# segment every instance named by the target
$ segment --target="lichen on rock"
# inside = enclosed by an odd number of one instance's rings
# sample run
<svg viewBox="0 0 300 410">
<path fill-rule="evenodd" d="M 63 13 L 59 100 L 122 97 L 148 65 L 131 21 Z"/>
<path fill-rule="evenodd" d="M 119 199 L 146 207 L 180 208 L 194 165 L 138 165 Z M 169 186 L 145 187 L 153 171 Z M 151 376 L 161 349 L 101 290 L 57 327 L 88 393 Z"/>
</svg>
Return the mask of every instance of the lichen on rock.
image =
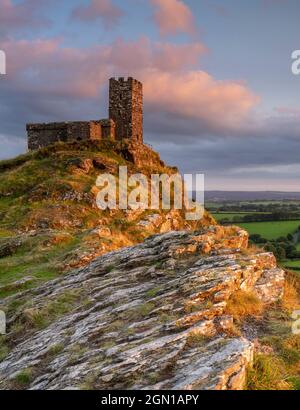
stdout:
<svg viewBox="0 0 300 410">
<path fill-rule="evenodd" d="M 88 265 L 40 286 L 7 298 L 0 302 L 0 309 L 7 309 L 9 333 L 6 338 L 12 350 L 0 364 L 0 385 L 4 390 L 13 387 L 18 373 L 30 368 L 31 379 L 26 388 L 35 389 L 203 389 L 242 389 L 245 383 L 246 369 L 253 359 L 254 343 L 234 329 L 233 318 L 227 313 L 227 303 L 236 291 L 253 292 L 265 306 L 281 298 L 284 284 L 284 272 L 278 268 L 273 255 L 259 250 L 248 251 L 248 235 L 243 229 L 231 227 L 210 226 L 194 232 L 186 231 L 173 231 L 149 237 L 141 244 L 108 253 L 97 258 Z M 28 305 L 33 306 L 40 315 L 48 314 L 48 321 L 41 327 L 28 326 L 26 315 Z M 53 313 L 53 301 L 67 300 L 68 304 Z M 17 302 L 20 307 L 11 315 L 9 307 Z M 22 327 L 22 331 L 16 334 L 16 324 Z M 63 297 L 71 292 L 75 296 L 70 298 Z M 152 224 L 156 220 L 149 218 L 148 222 Z"/>
</svg>

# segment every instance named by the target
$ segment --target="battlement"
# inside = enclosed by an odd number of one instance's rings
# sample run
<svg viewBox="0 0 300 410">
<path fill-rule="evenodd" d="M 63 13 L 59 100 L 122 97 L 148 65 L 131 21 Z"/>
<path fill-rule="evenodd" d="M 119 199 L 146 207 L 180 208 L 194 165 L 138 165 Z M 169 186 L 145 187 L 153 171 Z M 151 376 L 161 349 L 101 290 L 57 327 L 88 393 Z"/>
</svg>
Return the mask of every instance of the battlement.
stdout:
<svg viewBox="0 0 300 410">
<path fill-rule="evenodd" d="M 119 77 L 117 78 L 113 77 L 108 81 L 112 82 L 125 83 L 130 84 L 134 84 L 142 86 L 142 83 L 136 79 L 132 78 L 134 77 L 129 77 L 126 79 L 123 77 Z"/>
<path fill-rule="evenodd" d="M 131 77 L 126 78 L 120 77 L 119 79 L 111 78 L 109 81 L 109 118 L 100 120 L 90 121 L 57 122 L 49 123 L 27 124 L 26 128 L 28 136 L 28 148 L 32 150 L 47 146 L 58 141 L 67 142 L 86 140 L 90 140 L 95 141 L 103 139 L 118 140 L 129 139 L 143 143 L 143 87 L 141 82 Z"/>
</svg>

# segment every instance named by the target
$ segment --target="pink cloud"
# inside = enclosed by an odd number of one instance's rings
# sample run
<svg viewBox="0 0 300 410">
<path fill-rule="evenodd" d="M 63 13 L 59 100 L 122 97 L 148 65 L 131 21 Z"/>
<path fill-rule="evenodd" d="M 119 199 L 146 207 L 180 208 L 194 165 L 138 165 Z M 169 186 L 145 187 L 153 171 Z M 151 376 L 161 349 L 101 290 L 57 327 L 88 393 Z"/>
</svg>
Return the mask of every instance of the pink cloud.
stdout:
<svg viewBox="0 0 300 410">
<path fill-rule="evenodd" d="M 171 35 L 179 33 L 186 33 L 190 35 L 194 35 L 197 31 L 194 17 L 191 11 L 187 5 L 183 1 L 179 0 L 150 0 L 155 8 L 154 19 L 159 28 L 160 34 L 163 36 L 167 35 Z"/>
<path fill-rule="evenodd" d="M 6 79 L 10 94 L 16 93 L 28 101 L 28 108 L 31 104 L 35 111 L 39 100 L 44 101 L 59 100 L 67 103 L 72 101 L 70 108 L 85 101 L 97 101 L 100 110 L 100 94 L 107 86 L 108 78 L 113 75 L 120 76 L 132 75 L 144 82 L 145 104 L 148 114 L 163 115 L 197 126 L 201 124 L 205 130 L 226 132 L 235 130 L 242 125 L 259 99 L 243 83 L 232 81 L 218 81 L 207 73 L 197 69 L 197 61 L 205 50 L 201 43 L 174 45 L 167 43 L 152 43 L 148 38 L 142 38 L 135 42 L 120 40 L 108 45 L 100 45 L 85 49 L 64 48 L 58 40 L 20 41 L 8 40 L 0 43 L 0 48 L 6 50 L 9 57 L 10 65 Z"/>
<path fill-rule="evenodd" d="M 252 108 L 259 102 L 259 98 L 252 93 L 246 86 L 237 82 L 227 81 L 217 81 L 206 72 L 197 70 L 180 73 L 157 72 L 147 73 L 144 78 L 146 99 L 152 110 L 157 112 L 162 111 L 168 113 L 177 118 L 183 118 L 202 123 L 206 129 L 223 131 L 234 130 L 242 126 L 244 121 L 250 113 Z"/>
<path fill-rule="evenodd" d="M 110 27 L 118 23 L 119 19 L 121 18 L 123 14 L 122 10 L 113 4 L 111 0 L 92 0 L 88 6 L 80 6 L 74 9 L 72 13 L 72 16 L 80 20 L 85 22 L 89 22 L 94 20 L 101 19 L 106 27 Z"/>
<path fill-rule="evenodd" d="M 11 1 L 13 0 L 0 0 L 0 32 L 4 30 L 14 29 L 18 29 L 26 27 L 33 27 L 42 26 L 46 24 L 48 25 L 49 21 L 37 14 L 45 4 L 44 0 L 25 0 L 20 3 L 16 4 Z"/>
<path fill-rule="evenodd" d="M 109 62 L 119 70 L 122 70 L 126 73 L 130 74 L 130 72 L 146 68 L 149 69 L 158 69 L 164 71 L 175 71 L 185 69 L 189 67 L 197 65 L 201 56 L 207 51 L 204 45 L 199 42 L 184 44 L 175 44 L 159 42 L 152 43 L 148 37 L 142 37 L 138 40 L 133 42 L 126 42 L 122 39 L 115 41 L 111 47 L 106 48 L 106 57 Z"/>
<path fill-rule="evenodd" d="M 60 40 L 8 40 L 0 42 L 1 49 L 7 52 L 9 63 L 9 78 L 13 78 L 19 87 L 29 87 L 53 94 L 66 94 L 81 97 L 87 97 L 97 95 L 101 86 L 111 74 L 122 75 L 135 73 L 139 74 L 147 70 L 155 70 L 173 72 L 195 66 L 198 62 L 200 57 L 205 51 L 205 47 L 200 43 L 183 44 L 177 45 L 166 43 L 153 43 L 145 36 L 136 41 L 129 42 L 119 39 L 109 45 L 101 45 L 83 49 L 61 47 Z M 29 78 L 34 76 L 34 82 Z"/>
</svg>

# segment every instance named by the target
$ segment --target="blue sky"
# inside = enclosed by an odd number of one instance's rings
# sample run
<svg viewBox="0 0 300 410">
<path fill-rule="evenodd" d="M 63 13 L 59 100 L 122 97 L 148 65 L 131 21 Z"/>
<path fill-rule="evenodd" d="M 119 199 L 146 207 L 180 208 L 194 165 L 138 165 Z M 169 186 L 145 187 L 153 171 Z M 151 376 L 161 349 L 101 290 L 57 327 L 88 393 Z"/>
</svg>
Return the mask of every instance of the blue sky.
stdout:
<svg viewBox="0 0 300 410">
<path fill-rule="evenodd" d="M 181 172 L 205 172 L 207 189 L 244 190 L 300 190 L 299 178 L 300 120 L 300 77 L 291 73 L 291 52 L 300 48 L 300 2 L 296 0 L 74 0 L 21 0 L 0 0 L 0 49 L 7 53 L 7 76 L 0 76 L 0 158 L 7 158 L 26 151 L 25 122 L 85 119 L 94 119 L 107 116 L 107 84 L 109 76 L 132 75 L 143 81 L 145 94 L 145 141 L 153 145 L 168 163 L 179 165 Z"/>
</svg>

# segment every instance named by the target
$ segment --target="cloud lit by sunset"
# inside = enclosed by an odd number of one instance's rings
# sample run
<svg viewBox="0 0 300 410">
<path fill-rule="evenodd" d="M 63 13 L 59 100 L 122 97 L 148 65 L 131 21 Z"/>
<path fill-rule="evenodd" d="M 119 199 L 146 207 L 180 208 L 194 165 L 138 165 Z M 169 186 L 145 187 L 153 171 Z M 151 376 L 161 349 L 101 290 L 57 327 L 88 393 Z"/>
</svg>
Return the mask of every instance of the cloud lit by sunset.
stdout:
<svg viewBox="0 0 300 410">
<path fill-rule="evenodd" d="M 218 7 L 214 1 L 172 0 L 106 0 L 64 1 L 58 12 L 57 2 L 0 0 L 0 49 L 6 52 L 8 64 L 7 76 L 0 78 L 0 110 L 2 158 L 9 157 L 25 150 L 25 123 L 30 122 L 97 118 L 106 112 L 107 79 L 112 76 L 133 76 L 143 81 L 145 97 L 145 140 L 158 148 L 166 159 L 178 163 L 183 171 L 202 171 L 206 173 L 209 187 L 216 188 L 219 175 L 232 182 L 236 177 L 235 169 L 241 169 L 245 178 L 256 178 L 252 169 L 269 162 L 274 168 L 289 165 L 289 187 L 295 190 L 297 173 L 292 167 L 298 160 L 294 153 L 299 151 L 299 95 L 300 79 L 290 73 L 290 52 L 295 48 L 298 29 L 299 2 L 290 0 L 289 5 L 289 26 L 283 27 L 281 16 L 288 11 L 282 2 L 268 2 L 256 0 L 247 5 L 243 2 L 228 0 Z M 270 175 L 265 175 L 267 187 L 274 184 Z M 186 151 L 185 157 L 180 156 L 182 144 Z M 285 155 L 287 145 L 291 147 L 291 155 Z M 239 155 L 225 154 L 237 150 Z M 265 151 L 274 151 L 274 155 L 266 155 Z M 216 161 L 222 151 L 223 158 Z M 237 180 L 236 189 L 242 184 Z"/>
</svg>

